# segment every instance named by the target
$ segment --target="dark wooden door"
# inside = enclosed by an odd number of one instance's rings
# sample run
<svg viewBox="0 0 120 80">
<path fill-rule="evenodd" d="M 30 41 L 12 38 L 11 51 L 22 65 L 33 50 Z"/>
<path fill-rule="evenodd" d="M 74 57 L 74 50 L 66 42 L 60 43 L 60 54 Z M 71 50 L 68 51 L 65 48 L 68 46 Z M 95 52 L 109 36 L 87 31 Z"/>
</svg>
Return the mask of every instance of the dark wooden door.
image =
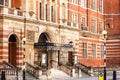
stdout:
<svg viewBox="0 0 120 80">
<path fill-rule="evenodd" d="M 8 60 L 10 60 L 8 62 L 13 65 L 16 66 L 16 56 L 17 46 L 16 42 L 17 44 L 16 37 L 15 35 L 11 35 L 9 39 L 9 56 L 8 54 L 9 58 Z"/>
<path fill-rule="evenodd" d="M 71 64 L 73 64 L 73 57 L 72 52 L 69 52 L 68 55 L 68 62 Z"/>
<path fill-rule="evenodd" d="M 16 66 L 16 42 L 13 42 L 9 43 L 9 63 L 15 66 Z"/>
</svg>

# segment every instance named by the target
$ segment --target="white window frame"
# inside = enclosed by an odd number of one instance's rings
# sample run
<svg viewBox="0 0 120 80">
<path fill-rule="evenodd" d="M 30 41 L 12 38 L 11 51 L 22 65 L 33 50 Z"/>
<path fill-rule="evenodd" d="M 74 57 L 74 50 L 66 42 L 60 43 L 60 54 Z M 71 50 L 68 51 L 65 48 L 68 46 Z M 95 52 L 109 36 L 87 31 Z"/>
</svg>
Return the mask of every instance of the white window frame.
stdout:
<svg viewBox="0 0 120 80">
<path fill-rule="evenodd" d="M 82 17 L 81 18 L 81 24 L 83 24 L 83 18 L 85 19 L 84 25 L 80 27 L 87 27 L 86 24 L 86 17 Z"/>
<path fill-rule="evenodd" d="M 101 59 L 104 59 L 104 45 L 100 45 L 100 49 Z"/>
<path fill-rule="evenodd" d="M 99 12 L 103 13 L 103 0 L 99 0 Z"/>
<path fill-rule="evenodd" d="M 77 23 L 78 19 L 78 18 L 77 14 L 72 14 L 72 22 Z"/>
<path fill-rule="evenodd" d="M 96 47 L 97 47 L 95 43 L 93 43 L 92 46 L 92 58 L 95 59 L 97 58 Z"/>
<path fill-rule="evenodd" d="M 91 32 L 93 33 L 97 33 L 97 20 L 96 19 L 92 19 L 91 22 L 91 30 L 92 28 Z M 92 22 L 95 21 L 95 23 Z"/>
<path fill-rule="evenodd" d="M 81 0 L 81 7 L 86 8 L 86 0 Z"/>
<path fill-rule="evenodd" d="M 87 59 L 88 53 L 87 55 L 88 50 L 87 52 L 88 46 L 87 42 L 83 42 L 82 45 L 82 58 Z M 86 45 L 86 47 L 83 46 Z M 86 53 L 85 54 L 85 52 L 86 52 Z"/>
<path fill-rule="evenodd" d="M 99 33 L 102 34 L 102 32 L 104 29 L 104 25 L 103 21 L 100 21 L 99 24 Z"/>
<path fill-rule="evenodd" d="M 76 0 L 72 0 L 73 5 L 74 4 L 77 4 L 78 1 Z"/>
<path fill-rule="evenodd" d="M 96 6 L 97 0 L 90 0 L 92 1 L 91 4 L 91 9 L 96 10 L 97 8 L 97 4 Z"/>
</svg>

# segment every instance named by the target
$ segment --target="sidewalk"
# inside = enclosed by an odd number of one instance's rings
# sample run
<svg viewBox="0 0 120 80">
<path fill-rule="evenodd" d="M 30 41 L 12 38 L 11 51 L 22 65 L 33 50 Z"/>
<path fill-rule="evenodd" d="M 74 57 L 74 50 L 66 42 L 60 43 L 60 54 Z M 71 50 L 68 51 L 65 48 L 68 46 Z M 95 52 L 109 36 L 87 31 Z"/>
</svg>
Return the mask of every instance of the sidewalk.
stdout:
<svg viewBox="0 0 120 80">
<path fill-rule="evenodd" d="M 57 80 L 69 78 L 71 77 L 62 71 L 55 69 L 51 69 L 51 74 L 52 80 Z"/>
</svg>

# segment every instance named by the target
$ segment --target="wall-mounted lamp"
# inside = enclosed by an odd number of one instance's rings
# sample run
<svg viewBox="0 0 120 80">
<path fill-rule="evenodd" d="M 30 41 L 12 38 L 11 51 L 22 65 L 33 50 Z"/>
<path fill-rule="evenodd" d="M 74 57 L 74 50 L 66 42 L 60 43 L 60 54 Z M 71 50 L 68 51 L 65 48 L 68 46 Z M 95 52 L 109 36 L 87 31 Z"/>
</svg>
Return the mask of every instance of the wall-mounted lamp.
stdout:
<svg viewBox="0 0 120 80">
<path fill-rule="evenodd" d="M 70 41 L 69 44 L 71 46 L 73 46 L 73 41 Z"/>
<path fill-rule="evenodd" d="M 26 38 L 24 36 L 23 41 L 24 45 L 26 42 Z"/>
</svg>

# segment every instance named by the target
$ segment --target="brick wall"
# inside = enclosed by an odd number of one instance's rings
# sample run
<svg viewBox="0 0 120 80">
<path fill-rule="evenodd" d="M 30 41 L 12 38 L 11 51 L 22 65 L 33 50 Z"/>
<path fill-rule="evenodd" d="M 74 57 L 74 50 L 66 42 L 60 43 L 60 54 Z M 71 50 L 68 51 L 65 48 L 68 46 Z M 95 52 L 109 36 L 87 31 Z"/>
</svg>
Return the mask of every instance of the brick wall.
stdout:
<svg viewBox="0 0 120 80">
<path fill-rule="evenodd" d="M 116 1 L 110 0 L 104 0 L 104 5 L 105 19 L 105 29 L 106 29 L 108 33 L 107 40 L 108 38 L 107 43 L 107 65 L 110 66 L 120 66 L 120 0 L 114 0 Z M 109 26 L 107 25 L 108 23 L 109 25 Z"/>
</svg>

